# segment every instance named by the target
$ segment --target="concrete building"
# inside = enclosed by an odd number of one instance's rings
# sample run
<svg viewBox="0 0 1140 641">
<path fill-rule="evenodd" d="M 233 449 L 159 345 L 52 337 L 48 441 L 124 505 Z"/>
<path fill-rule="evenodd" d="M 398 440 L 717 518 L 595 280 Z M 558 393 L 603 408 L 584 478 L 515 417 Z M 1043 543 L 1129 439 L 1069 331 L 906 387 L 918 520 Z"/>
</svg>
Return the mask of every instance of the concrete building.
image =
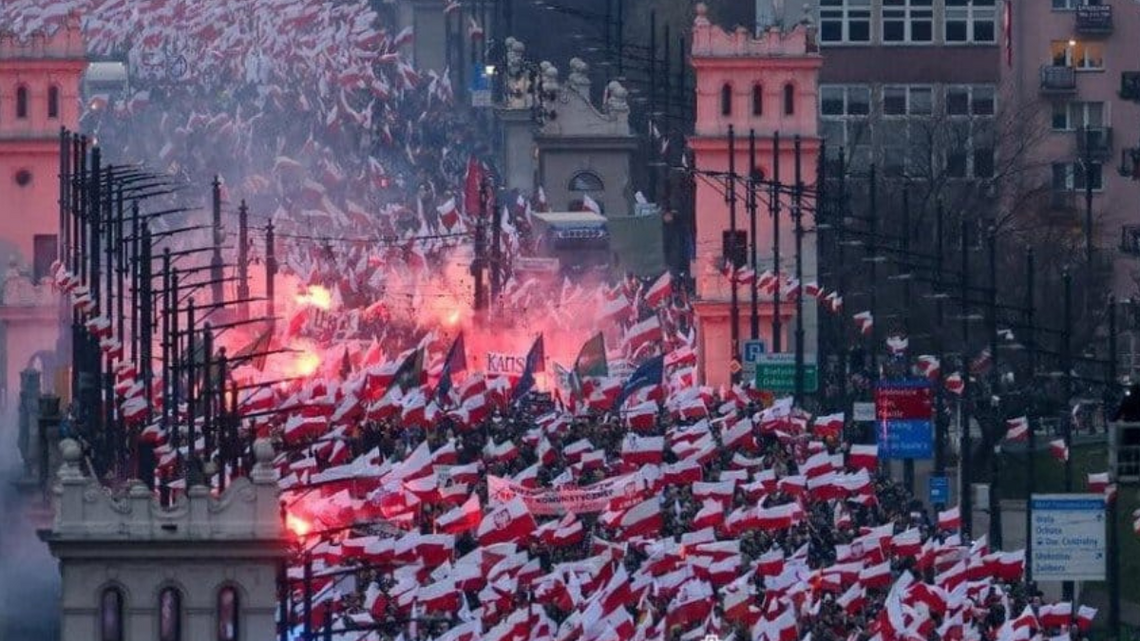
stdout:
<svg viewBox="0 0 1140 641">
<path fill-rule="evenodd" d="M 249 478 L 238 478 L 216 499 L 206 486 L 193 486 L 169 508 L 161 507 L 145 484 L 135 480 L 125 495 L 117 497 L 83 472 L 81 448 L 74 440 L 61 441 L 62 464 L 58 476 L 55 523 L 43 536 L 58 561 L 62 578 L 61 641 L 198 641 L 260 641 L 277 638 L 278 571 L 288 551 L 280 513 L 273 447 L 265 440 L 254 443 L 255 466 Z"/>
<path fill-rule="evenodd" d="M 1071 224 L 1077 234 L 1092 234 L 1095 260 L 1112 269 L 1112 287 L 1120 298 L 1135 298 L 1140 291 L 1140 247 L 1136 243 L 1140 212 L 1140 172 L 1124 177 L 1116 170 L 1132 149 L 1140 148 L 1140 5 L 1131 0 L 1053 0 L 1009 3 L 1012 42 L 1005 90 L 1020 104 L 1026 106 L 1026 116 L 1048 133 L 1032 151 L 1036 167 L 1035 180 L 1049 186 L 1053 214 Z M 1091 230 L 1087 228 L 1086 187 L 1091 187 Z"/>
<path fill-rule="evenodd" d="M 800 136 L 802 147 L 801 168 L 803 185 L 814 185 L 819 149 L 817 106 L 820 68 L 823 62 L 815 41 L 815 29 L 804 23 L 785 30 L 776 26 L 754 35 L 745 27 L 729 33 L 709 22 L 704 5 L 698 5 L 693 31 L 691 62 L 696 72 L 696 116 L 694 133 L 687 142 L 693 151 L 696 177 L 696 251 L 691 272 L 696 281 L 699 367 L 702 380 L 709 386 L 729 382 L 731 361 L 739 357 L 739 345 L 733 345 L 731 321 L 731 281 L 721 272 L 728 258 L 754 241 L 758 250 L 757 272 L 769 269 L 790 276 L 795 250 L 790 198 L 782 198 L 779 245 L 781 249 L 780 265 L 773 264 L 775 233 L 766 212 L 755 239 L 748 238 L 748 216 L 743 205 L 747 188 L 743 180 L 737 180 L 737 241 L 730 237 L 730 208 L 725 197 L 723 173 L 729 171 L 729 126 L 738 135 L 734 158 L 736 174 L 743 177 L 749 174 L 748 132 L 757 131 L 757 169 L 765 178 L 774 179 L 775 132 L 783 138 L 778 153 L 782 179 L 791 184 L 794 161 L 792 138 Z M 759 307 L 761 338 L 770 346 L 774 345 L 772 333 L 775 302 L 767 295 Z M 740 287 L 739 337 L 748 338 L 750 329 L 749 287 Z M 816 254 L 813 236 L 804 240 L 804 283 L 816 279 Z M 816 341 L 815 304 L 805 305 L 806 339 L 804 353 L 813 354 Z M 786 332 L 794 310 L 794 305 L 785 302 L 779 313 Z M 791 341 L 779 341 L 791 352 Z"/>
</svg>

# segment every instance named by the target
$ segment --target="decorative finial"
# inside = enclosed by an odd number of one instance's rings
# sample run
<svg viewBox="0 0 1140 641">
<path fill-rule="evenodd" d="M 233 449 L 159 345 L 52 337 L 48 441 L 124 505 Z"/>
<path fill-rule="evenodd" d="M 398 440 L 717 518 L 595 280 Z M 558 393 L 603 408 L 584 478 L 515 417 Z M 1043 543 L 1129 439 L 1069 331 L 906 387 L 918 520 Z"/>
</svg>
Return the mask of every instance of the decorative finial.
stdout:
<svg viewBox="0 0 1140 641">
<path fill-rule="evenodd" d="M 59 446 L 63 462 L 68 465 L 78 465 L 82 458 L 82 450 L 78 442 L 73 439 L 68 438 L 60 441 Z"/>
<path fill-rule="evenodd" d="M 258 438 L 253 445 L 253 450 L 255 461 L 259 464 L 264 464 L 271 465 L 275 457 L 275 452 L 272 444 L 270 440 L 265 438 Z"/>
</svg>

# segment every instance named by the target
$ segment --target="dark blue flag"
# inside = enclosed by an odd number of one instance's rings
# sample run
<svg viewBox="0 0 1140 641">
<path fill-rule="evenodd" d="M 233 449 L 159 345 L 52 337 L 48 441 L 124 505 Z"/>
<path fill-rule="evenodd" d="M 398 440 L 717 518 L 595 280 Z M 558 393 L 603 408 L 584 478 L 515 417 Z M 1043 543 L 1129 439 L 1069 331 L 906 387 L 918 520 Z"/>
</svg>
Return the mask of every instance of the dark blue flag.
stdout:
<svg viewBox="0 0 1140 641">
<path fill-rule="evenodd" d="M 452 344 L 442 369 L 440 379 L 437 386 L 435 397 L 441 400 L 446 398 L 453 386 L 451 376 L 456 373 L 466 371 L 466 359 L 464 337 L 461 332 Z"/>
<path fill-rule="evenodd" d="M 651 386 L 661 384 L 664 372 L 664 354 L 643 362 L 633 373 L 622 388 L 612 408 L 619 410 L 628 397 L 640 389 Z"/>
<path fill-rule="evenodd" d="M 545 358 L 543 338 L 541 334 L 532 346 L 527 356 L 524 370 L 520 379 L 513 391 L 511 402 L 514 403 L 527 394 L 533 387 L 535 383 L 534 374 L 539 371 L 543 371 Z"/>
</svg>

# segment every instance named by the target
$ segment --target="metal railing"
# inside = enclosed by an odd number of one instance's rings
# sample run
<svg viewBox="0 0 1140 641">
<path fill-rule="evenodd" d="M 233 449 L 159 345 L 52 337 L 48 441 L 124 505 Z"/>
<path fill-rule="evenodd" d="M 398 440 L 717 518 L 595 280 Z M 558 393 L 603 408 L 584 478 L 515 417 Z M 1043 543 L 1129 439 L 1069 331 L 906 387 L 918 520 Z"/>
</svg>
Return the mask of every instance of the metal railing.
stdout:
<svg viewBox="0 0 1140 641">
<path fill-rule="evenodd" d="M 1074 67 L 1049 64 L 1042 66 L 1040 70 L 1040 88 L 1043 93 L 1064 93 L 1075 92 L 1076 88 L 1076 75 Z"/>
</svg>

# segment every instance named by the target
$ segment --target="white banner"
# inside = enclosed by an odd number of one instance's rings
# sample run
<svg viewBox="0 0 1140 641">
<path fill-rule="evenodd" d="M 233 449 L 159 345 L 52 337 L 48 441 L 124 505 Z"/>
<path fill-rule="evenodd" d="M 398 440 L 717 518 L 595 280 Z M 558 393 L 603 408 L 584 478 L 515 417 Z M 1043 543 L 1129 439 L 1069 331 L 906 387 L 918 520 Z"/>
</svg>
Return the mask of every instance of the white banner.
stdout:
<svg viewBox="0 0 1140 641">
<path fill-rule="evenodd" d="M 520 377 L 524 373 L 526 362 L 526 355 L 521 355 L 492 352 L 488 352 L 487 357 L 487 361 L 485 370 L 487 374 L 492 374 L 505 375 L 513 377 Z"/>
<path fill-rule="evenodd" d="M 569 512 L 581 513 L 598 512 L 603 511 L 612 499 L 629 496 L 631 499 L 638 494 L 638 484 L 636 475 L 626 475 L 604 480 L 588 486 L 568 486 L 555 489 L 547 488 L 526 488 L 508 479 L 488 475 L 488 491 L 489 503 L 506 503 L 516 497 L 521 498 L 529 511 L 535 515 L 557 515 Z"/>
</svg>

